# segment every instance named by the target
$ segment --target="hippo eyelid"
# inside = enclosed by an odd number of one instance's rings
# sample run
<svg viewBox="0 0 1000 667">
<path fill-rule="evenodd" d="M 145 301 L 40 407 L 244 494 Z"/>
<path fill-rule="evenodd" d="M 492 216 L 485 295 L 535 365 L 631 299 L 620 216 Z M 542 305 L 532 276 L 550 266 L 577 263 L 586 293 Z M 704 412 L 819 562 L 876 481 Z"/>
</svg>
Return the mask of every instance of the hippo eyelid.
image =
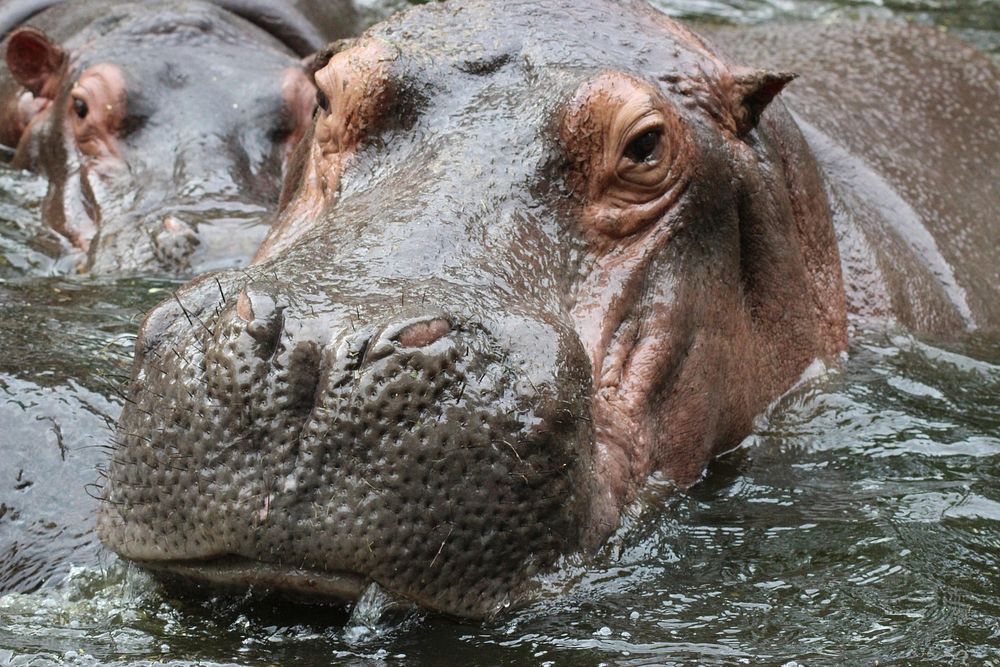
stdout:
<svg viewBox="0 0 1000 667">
<path fill-rule="evenodd" d="M 650 159 L 662 145 L 667 130 L 662 115 L 655 109 L 651 109 L 631 123 L 621 136 L 620 154 L 623 159 L 629 160 L 635 165 L 654 165 L 659 161 Z M 647 141 L 655 137 L 655 142 L 651 149 L 644 159 L 632 159 L 629 154 L 642 147 L 635 145 L 642 140 Z"/>
<path fill-rule="evenodd" d="M 627 144 L 623 153 L 623 157 L 637 164 L 650 162 L 654 157 L 662 137 L 662 131 L 654 129 L 645 132 L 634 139 Z"/>
<path fill-rule="evenodd" d="M 627 121 L 619 125 L 616 121 L 606 130 L 617 135 L 619 151 L 623 153 L 626 147 L 636 139 L 649 132 L 657 132 L 662 136 L 666 130 L 663 113 L 661 109 L 661 105 L 652 100 L 644 100 L 637 110 L 633 104 L 631 111 L 625 111 L 629 108 L 625 105 L 617 112 L 627 116 Z"/>
</svg>

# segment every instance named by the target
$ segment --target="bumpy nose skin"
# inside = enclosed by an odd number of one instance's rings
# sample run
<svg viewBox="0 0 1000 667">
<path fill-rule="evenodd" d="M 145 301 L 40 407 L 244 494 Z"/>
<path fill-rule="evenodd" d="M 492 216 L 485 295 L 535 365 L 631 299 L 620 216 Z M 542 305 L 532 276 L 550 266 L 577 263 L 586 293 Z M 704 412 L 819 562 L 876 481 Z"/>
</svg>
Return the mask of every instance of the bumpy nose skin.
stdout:
<svg viewBox="0 0 1000 667">
<path fill-rule="evenodd" d="M 180 271 L 189 265 L 191 254 L 200 242 L 194 229 L 188 224 L 173 215 L 169 215 L 164 218 L 162 229 L 154 231 L 152 237 L 153 252 L 160 265 L 169 270 Z"/>
<path fill-rule="evenodd" d="M 161 568 L 202 559 L 204 578 L 210 580 L 211 560 L 238 558 L 315 573 L 376 581 L 390 591 L 434 610 L 479 618 L 518 598 L 532 574 L 550 565 L 561 554 L 578 550 L 589 519 L 590 475 L 589 366 L 571 330 L 537 315 L 492 317 L 444 308 L 423 314 L 387 306 L 315 314 L 260 285 L 250 285 L 212 308 L 207 280 L 180 297 L 182 302 L 204 299 L 193 327 L 176 305 L 165 304 L 147 318 L 144 337 L 157 338 L 156 328 L 166 326 L 185 359 L 165 366 L 148 359 L 139 372 L 149 389 L 134 387 L 135 402 L 125 408 L 99 529 L 104 543 L 125 556 Z M 520 341 L 528 327 L 530 344 Z"/>
</svg>

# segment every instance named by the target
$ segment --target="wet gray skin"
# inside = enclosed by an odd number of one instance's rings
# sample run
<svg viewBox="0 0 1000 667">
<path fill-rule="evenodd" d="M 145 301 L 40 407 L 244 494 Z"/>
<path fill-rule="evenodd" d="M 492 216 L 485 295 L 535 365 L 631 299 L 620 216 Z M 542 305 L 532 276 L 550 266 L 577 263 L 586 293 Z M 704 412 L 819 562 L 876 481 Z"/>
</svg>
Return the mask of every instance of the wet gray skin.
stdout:
<svg viewBox="0 0 1000 667">
<path fill-rule="evenodd" d="M 833 24 L 825 26 L 786 25 L 780 30 L 713 28 L 707 34 L 736 59 L 767 67 L 788 67 L 801 76 L 783 97 L 793 111 L 823 169 L 838 234 L 849 301 L 855 313 L 877 319 L 890 317 L 907 329 L 945 336 L 965 328 L 995 330 L 1000 319 L 1000 264 L 997 254 L 1000 243 L 997 205 L 1000 162 L 990 157 L 1000 155 L 1000 86 L 995 62 L 942 30 L 930 31 L 909 24 Z M 934 94 L 921 93 L 932 81 Z"/>
<path fill-rule="evenodd" d="M 371 2 L 361 9 L 349 0 L 286 0 L 277 2 L 266 0 L 205 0 L 211 4 L 216 5 L 255 24 L 274 36 L 296 53 L 303 56 L 313 53 L 332 40 L 351 36 L 359 32 L 365 23 L 374 23 L 377 17 L 387 17 L 393 10 L 393 2 Z M 0 35 L 5 36 L 18 26 L 29 22 L 51 8 L 79 4 L 79 0 L 7 0 L 0 15 Z"/>
<path fill-rule="evenodd" d="M 354 48 L 318 62 L 320 89 L 356 92 L 326 102 L 292 162 L 278 223 L 249 269 L 200 277 L 150 313 L 141 327 L 129 390 L 105 484 L 97 529 L 106 546 L 171 580 L 351 600 L 371 582 L 427 608 L 463 617 L 485 617 L 525 598 L 534 576 L 568 554 L 591 552 L 616 527 L 622 510 L 655 470 L 685 487 L 698 480 L 709 459 L 741 442 L 755 415 L 792 383 L 813 358 L 835 356 L 846 344 L 845 301 L 832 217 L 815 162 L 789 115 L 772 99 L 789 77 L 735 66 L 717 57 L 699 39 L 642 4 L 546 2 L 468 3 L 421 7 L 373 28 Z M 642 123 L 608 123 L 627 128 L 616 140 L 601 121 L 601 103 L 633 99 L 662 112 L 656 139 L 628 134 Z M 663 207 L 637 212 L 634 203 L 607 204 L 609 183 L 658 166 L 670 167 L 652 195 Z M 610 155 L 617 179 L 607 177 L 596 155 Z"/>
<path fill-rule="evenodd" d="M 254 2 L 228 2 L 233 12 L 202 2 L 133 3 L 106 1 L 62 3 L 31 13 L 49 3 L 18 2 L 0 12 L 0 20 L 41 29 L 67 60 L 45 92 L 35 91 L 34 100 L 53 99 L 25 128 L 16 111 L 29 105 L 32 98 L 4 66 L 0 72 L 0 140 L 16 147 L 13 164 L 41 172 L 51 184 L 42 214 L 44 224 L 55 231 L 71 268 L 98 273 L 140 272 L 181 275 L 245 262 L 267 230 L 265 218 L 277 203 L 282 171 L 290 143 L 302 134 L 311 109 L 299 109 L 311 99 L 309 90 L 292 95 L 293 85 L 308 86 L 290 73 L 301 70 L 304 50 L 334 36 L 345 2 L 327 3 L 329 9 L 269 4 L 275 16 L 253 16 Z M 85 151 L 73 127 L 86 122 L 98 125 L 97 110 L 79 106 L 74 90 L 89 68 L 117 67 L 125 89 L 124 98 L 107 101 L 107 107 L 125 107 L 109 134 L 114 146 Z M 299 24 L 281 24 L 281 17 L 298 19 Z M 20 56 L 27 69 L 35 66 L 28 56 Z"/>
</svg>

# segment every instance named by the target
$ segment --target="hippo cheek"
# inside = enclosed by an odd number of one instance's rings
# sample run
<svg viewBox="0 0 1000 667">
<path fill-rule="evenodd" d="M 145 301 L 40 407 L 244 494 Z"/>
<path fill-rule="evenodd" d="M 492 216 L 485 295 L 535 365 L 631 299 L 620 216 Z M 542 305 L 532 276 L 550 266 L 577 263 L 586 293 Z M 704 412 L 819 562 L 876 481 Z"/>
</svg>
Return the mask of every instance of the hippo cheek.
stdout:
<svg viewBox="0 0 1000 667">
<path fill-rule="evenodd" d="M 459 616 L 485 617 L 523 594 L 533 574 L 551 565 L 559 555 L 579 550 L 591 528 L 592 471 L 589 366 L 570 328 L 535 316 L 497 318 L 488 324 L 444 310 L 400 313 L 392 306 L 353 312 L 370 321 L 343 328 L 349 309 L 320 317 L 300 311 L 288 298 L 249 288 L 224 304 L 216 318 L 192 310 L 189 328 L 169 303 L 149 317 L 148 327 L 170 327 L 170 333 L 145 331 L 142 340 L 152 343 L 136 369 L 136 402 L 123 416 L 99 530 L 108 546 L 156 571 L 229 585 L 263 584 L 286 591 L 352 598 L 368 580 L 423 606 Z M 510 343 L 511 328 L 531 325 L 530 344 Z M 154 342 L 170 338 L 172 353 Z M 219 289 L 206 283 L 199 290 Z"/>
</svg>

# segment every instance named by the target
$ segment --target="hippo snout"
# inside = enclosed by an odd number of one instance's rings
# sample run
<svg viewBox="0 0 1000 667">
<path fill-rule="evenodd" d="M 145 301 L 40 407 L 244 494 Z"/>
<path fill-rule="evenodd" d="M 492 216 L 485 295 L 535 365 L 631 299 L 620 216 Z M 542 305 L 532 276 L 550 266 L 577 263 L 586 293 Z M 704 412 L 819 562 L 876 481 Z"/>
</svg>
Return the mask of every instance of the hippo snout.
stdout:
<svg viewBox="0 0 1000 667">
<path fill-rule="evenodd" d="M 317 312 L 303 299 L 254 283 L 241 287 L 206 278 L 149 314 L 140 337 L 132 402 L 125 410 L 99 525 L 103 541 L 121 554 L 160 572 L 214 582 L 267 583 L 267 587 L 353 597 L 370 581 L 423 606 L 462 616 L 484 616 L 520 594 L 530 577 L 562 554 L 578 550 L 588 521 L 589 447 L 589 368 L 578 342 L 558 320 L 539 313 L 474 313 L 462 304 L 351 303 L 348 290 L 340 303 Z M 530 339 L 510 334 L 527 326 L 534 332 Z"/>
</svg>

